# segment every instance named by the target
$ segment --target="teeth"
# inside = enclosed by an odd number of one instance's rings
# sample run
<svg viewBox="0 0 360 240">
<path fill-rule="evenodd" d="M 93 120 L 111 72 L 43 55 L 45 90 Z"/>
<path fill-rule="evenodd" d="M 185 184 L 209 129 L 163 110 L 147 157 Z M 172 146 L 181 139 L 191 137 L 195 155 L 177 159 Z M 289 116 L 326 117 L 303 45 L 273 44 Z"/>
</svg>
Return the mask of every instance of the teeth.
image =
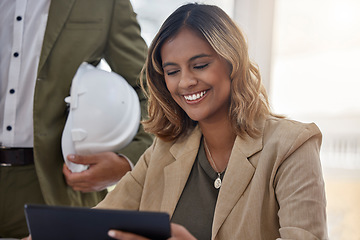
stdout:
<svg viewBox="0 0 360 240">
<path fill-rule="evenodd" d="M 202 97 L 203 97 L 206 92 L 207 91 L 205 91 L 195 94 L 184 96 L 185 99 L 189 101 L 193 101 L 198 99 Z"/>
</svg>

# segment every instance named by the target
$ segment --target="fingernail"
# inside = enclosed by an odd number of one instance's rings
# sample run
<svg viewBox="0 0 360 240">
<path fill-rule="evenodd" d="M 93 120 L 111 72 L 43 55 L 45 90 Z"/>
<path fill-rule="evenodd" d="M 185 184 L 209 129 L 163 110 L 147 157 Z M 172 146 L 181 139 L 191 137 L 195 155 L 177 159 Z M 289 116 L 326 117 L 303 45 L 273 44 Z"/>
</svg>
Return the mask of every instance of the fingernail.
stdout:
<svg viewBox="0 0 360 240">
<path fill-rule="evenodd" d="M 71 154 L 69 155 L 68 156 L 69 161 L 70 160 L 74 160 L 75 159 L 75 155 Z"/>
<path fill-rule="evenodd" d="M 108 234 L 109 236 L 114 238 L 115 236 L 115 231 L 110 230 L 109 232 L 108 230 Z"/>
</svg>

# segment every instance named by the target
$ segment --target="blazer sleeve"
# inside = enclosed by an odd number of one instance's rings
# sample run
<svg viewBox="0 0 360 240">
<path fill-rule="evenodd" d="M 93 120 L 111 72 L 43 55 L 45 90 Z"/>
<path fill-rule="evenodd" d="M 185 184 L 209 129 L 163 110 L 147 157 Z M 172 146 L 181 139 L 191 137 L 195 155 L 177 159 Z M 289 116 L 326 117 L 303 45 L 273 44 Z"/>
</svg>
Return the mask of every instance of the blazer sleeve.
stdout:
<svg viewBox="0 0 360 240">
<path fill-rule="evenodd" d="M 145 181 L 147 175 L 148 169 L 148 162 L 152 155 L 153 151 L 156 141 L 154 141 L 153 145 L 147 149 L 141 157 L 136 165 L 133 170 L 128 172 L 117 184 L 115 188 L 106 195 L 105 199 L 98 204 L 95 208 L 119 209 L 132 210 L 140 210 L 140 204 L 142 199 Z"/>
<path fill-rule="evenodd" d="M 279 217 L 281 239 L 327 239 L 326 212 L 326 202 L 323 178 L 319 154 L 322 136 L 320 131 L 315 124 L 311 124 L 304 128 L 290 146 L 277 170 L 274 186 L 279 207 L 278 215 Z"/>
<path fill-rule="evenodd" d="M 143 120 L 147 115 L 147 101 L 139 85 L 139 78 L 141 70 L 145 61 L 147 51 L 147 47 L 145 42 L 141 35 L 140 27 L 137 21 L 135 13 L 129 0 L 115 0 L 114 3 L 112 24 L 110 28 L 107 45 L 105 51 L 105 59 L 113 71 L 124 77 L 137 93 L 141 104 L 141 116 Z M 153 138 L 150 134 L 146 133 L 140 124 L 138 132 L 130 144 L 119 152 L 127 157 L 135 164 L 143 152 L 151 145 Z"/>
</svg>

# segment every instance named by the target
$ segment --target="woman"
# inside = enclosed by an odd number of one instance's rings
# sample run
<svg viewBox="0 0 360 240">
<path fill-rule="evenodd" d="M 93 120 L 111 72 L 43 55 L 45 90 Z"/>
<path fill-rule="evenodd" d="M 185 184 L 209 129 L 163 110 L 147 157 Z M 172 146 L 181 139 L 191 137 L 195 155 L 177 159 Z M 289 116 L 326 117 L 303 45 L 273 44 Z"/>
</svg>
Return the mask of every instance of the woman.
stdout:
<svg viewBox="0 0 360 240">
<path fill-rule="evenodd" d="M 145 129 L 157 136 L 153 144 L 142 156 L 132 172 L 128 173 L 97 207 L 169 212 L 172 224 L 172 239 L 314 239 L 327 239 L 326 218 L 326 200 L 319 156 L 321 133 L 315 124 L 304 124 L 271 114 L 266 93 L 261 81 L 258 69 L 250 62 L 245 40 L 240 30 L 222 10 L 215 6 L 195 4 L 187 4 L 176 10 L 164 23 L 150 46 L 146 66 L 149 106 L 149 119 L 143 122 Z M 144 239 L 134 234 L 111 230 L 108 235 L 117 239 Z"/>
</svg>

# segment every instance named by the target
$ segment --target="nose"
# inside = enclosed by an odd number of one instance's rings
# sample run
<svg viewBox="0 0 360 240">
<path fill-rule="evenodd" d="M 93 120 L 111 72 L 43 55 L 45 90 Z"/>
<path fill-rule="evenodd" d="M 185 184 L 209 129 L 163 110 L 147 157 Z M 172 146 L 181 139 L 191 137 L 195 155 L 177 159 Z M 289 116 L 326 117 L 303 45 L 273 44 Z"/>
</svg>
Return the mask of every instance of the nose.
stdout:
<svg viewBox="0 0 360 240">
<path fill-rule="evenodd" d="M 181 73 L 181 77 L 179 83 L 179 87 L 182 88 L 191 88 L 191 87 L 196 85 L 198 82 L 195 76 L 190 72 L 192 71 L 182 71 Z"/>
</svg>

